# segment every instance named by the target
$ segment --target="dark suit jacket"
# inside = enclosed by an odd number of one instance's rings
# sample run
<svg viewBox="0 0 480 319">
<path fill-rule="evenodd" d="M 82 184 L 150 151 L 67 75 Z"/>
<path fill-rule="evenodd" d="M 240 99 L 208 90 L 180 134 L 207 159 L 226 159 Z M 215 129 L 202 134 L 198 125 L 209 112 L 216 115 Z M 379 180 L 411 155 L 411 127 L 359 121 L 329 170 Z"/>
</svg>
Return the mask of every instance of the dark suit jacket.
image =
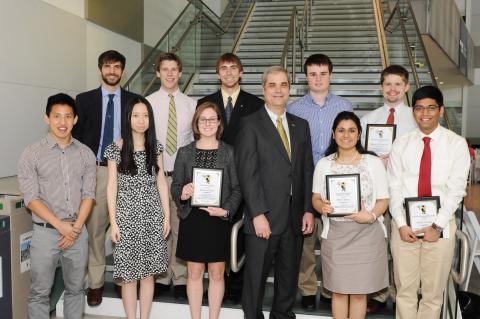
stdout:
<svg viewBox="0 0 480 319">
<path fill-rule="evenodd" d="M 180 148 L 177 154 L 175 162 L 171 188 L 171 194 L 177 206 L 177 212 L 180 218 L 185 219 L 189 214 L 192 208 L 190 205 L 190 200 L 182 201 L 180 198 L 184 185 L 192 182 L 192 172 L 195 160 L 196 146 L 196 141 Z M 232 213 L 236 211 L 242 199 L 234 162 L 234 155 L 233 148 L 220 140 L 217 156 L 216 168 L 223 169 L 222 195 L 221 208 L 228 210 Z M 231 213 L 230 221 L 233 217 Z"/>
<path fill-rule="evenodd" d="M 244 213 L 245 217 L 245 223 L 244 232 L 254 235 L 255 231 L 252 219 L 261 214 L 265 214 L 270 226 L 273 235 L 280 235 L 290 224 L 295 234 L 301 234 L 303 212 L 313 212 L 311 203 L 313 170 L 313 164 L 309 126 L 307 121 L 286 112 L 290 138 L 291 156 L 290 160 L 279 135 L 265 108 L 262 108 L 257 112 L 243 119 L 235 144 L 236 165 L 245 205 Z M 290 204 L 290 192 L 292 193 Z"/>
<path fill-rule="evenodd" d="M 256 96 L 240 89 L 240 92 L 237 99 L 228 125 L 224 125 L 224 131 L 222 136 L 222 140 L 231 145 L 234 145 L 237 133 L 239 129 L 240 119 L 255 112 L 264 106 L 264 101 Z M 218 91 L 199 100 L 198 101 L 197 106 L 207 101 L 215 103 L 220 108 L 222 120 L 226 124 L 225 106 L 222 97 L 221 90 Z"/>
<path fill-rule="evenodd" d="M 102 125 L 102 95 L 101 86 L 100 88 L 78 94 L 76 98 L 76 109 L 78 120 L 72 131 L 73 136 L 81 142 L 87 145 L 94 153 L 96 155 L 99 148 Z M 121 89 L 120 97 L 121 101 L 121 108 L 122 112 L 121 117 L 121 121 L 122 129 L 126 119 L 125 108 L 126 102 L 137 95 L 128 91 Z"/>
</svg>

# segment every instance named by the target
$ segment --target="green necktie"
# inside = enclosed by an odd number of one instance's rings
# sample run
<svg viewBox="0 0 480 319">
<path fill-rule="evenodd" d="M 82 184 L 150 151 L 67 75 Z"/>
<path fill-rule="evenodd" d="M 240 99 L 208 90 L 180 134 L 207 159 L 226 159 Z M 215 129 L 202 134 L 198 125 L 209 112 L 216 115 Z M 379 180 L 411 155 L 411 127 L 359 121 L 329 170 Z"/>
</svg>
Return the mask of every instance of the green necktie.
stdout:
<svg viewBox="0 0 480 319">
<path fill-rule="evenodd" d="M 166 149 L 167 153 L 171 156 L 177 151 L 177 123 L 176 110 L 174 98 L 172 94 L 167 95 L 170 97 L 169 108 L 168 123 L 167 130 Z"/>
<path fill-rule="evenodd" d="M 291 157 L 291 152 L 289 143 L 287 135 L 285 130 L 283 126 L 282 118 L 280 115 L 277 119 L 277 130 L 280 136 L 286 150 L 289 157 L 290 159 Z"/>
</svg>

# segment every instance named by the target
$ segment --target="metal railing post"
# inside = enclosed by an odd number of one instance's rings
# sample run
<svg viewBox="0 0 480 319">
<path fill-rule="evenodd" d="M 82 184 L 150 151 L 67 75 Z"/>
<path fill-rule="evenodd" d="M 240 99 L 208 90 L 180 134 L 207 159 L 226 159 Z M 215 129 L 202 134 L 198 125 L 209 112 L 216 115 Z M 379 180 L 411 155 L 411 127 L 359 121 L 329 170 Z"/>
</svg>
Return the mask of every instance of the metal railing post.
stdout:
<svg viewBox="0 0 480 319">
<path fill-rule="evenodd" d="M 296 71 L 296 38 L 297 22 L 297 18 L 296 7 L 294 10 L 293 30 L 293 36 L 292 47 L 293 45 L 292 52 L 292 83 L 295 83 Z"/>
</svg>

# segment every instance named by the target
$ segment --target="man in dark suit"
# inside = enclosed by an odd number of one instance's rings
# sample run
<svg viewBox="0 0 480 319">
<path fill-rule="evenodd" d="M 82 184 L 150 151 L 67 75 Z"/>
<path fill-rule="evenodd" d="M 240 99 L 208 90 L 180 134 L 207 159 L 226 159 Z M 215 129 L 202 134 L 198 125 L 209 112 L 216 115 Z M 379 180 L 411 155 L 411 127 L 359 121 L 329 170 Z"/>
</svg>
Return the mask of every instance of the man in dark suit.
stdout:
<svg viewBox="0 0 480 319">
<path fill-rule="evenodd" d="M 263 89 L 265 100 L 265 107 L 242 120 L 235 145 L 237 170 L 241 187 L 245 202 L 245 224 L 244 228 L 245 238 L 246 258 L 242 305 L 246 319 L 263 319 L 262 303 L 266 279 L 274 261 L 274 297 L 270 318 L 295 318 L 292 310 L 295 300 L 301 254 L 303 242 L 303 235 L 311 233 L 314 227 L 314 220 L 311 199 L 313 164 L 309 126 L 305 120 L 285 112 L 286 105 L 289 97 L 290 84 L 287 71 L 278 65 L 267 69 L 263 76 Z"/>
<path fill-rule="evenodd" d="M 256 96 L 241 89 L 240 84 L 241 78 L 243 74 L 243 67 L 240 59 L 234 53 L 224 53 L 218 60 L 216 64 L 216 70 L 217 76 L 221 84 L 220 90 L 199 100 L 196 107 L 204 102 L 212 102 L 219 106 L 224 126 L 224 131 L 221 139 L 230 145 L 234 145 L 240 122 L 242 118 L 251 114 L 263 107 L 264 101 Z M 243 267 L 238 273 L 229 272 L 226 278 L 226 288 L 224 300 L 235 304 L 240 302 L 243 282 Z M 233 223 L 242 218 L 242 205 L 237 212 L 233 214 Z M 240 234 L 239 239 L 239 246 L 237 250 L 240 255 L 243 250 L 243 238 Z"/>
<path fill-rule="evenodd" d="M 102 80 L 102 84 L 99 88 L 79 94 L 76 98 L 76 104 L 78 119 L 77 123 L 73 130 L 73 136 L 91 149 L 96 156 L 97 169 L 96 176 L 97 180 L 95 205 L 86 224 L 88 232 L 89 251 L 87 272 L 90 287 L 87 297 L 87 303 L 91 306 L 98 306 L 102 301 L 105 267 L 105 233 L 109 222 L 106 197 L 107 177 L 107 162 L 103 156 L 105 148 L 112 142 L 121 138 L 121 127 L 126 118 L 123 110 L 127 101 L 136 95 L 121 88 L 120 83 L 126 63 L 125 57 L 117 51 L 109 50 L 101 54 L 98 59 L 98 66 Z"/>
</svg>

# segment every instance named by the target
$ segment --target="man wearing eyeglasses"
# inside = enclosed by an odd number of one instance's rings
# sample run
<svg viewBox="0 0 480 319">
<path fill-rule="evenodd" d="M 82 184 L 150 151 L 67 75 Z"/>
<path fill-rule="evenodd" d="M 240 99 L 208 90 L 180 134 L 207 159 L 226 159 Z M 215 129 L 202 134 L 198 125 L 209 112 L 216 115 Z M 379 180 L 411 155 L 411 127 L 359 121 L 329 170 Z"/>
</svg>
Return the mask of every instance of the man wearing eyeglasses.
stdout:
<svg viewBox="0 0 480 319">
<path fill-rule="evenodd" d="M 426 319 L 439 318 L 443 301 L 443 292 L 445 291 L 454 253 L 456 224 L 454 218 L 454 214 L 466 192 L 467 177 L 470 163 L 470 159 L 466 140 L 452 131 L 440 126 L 439 121 L 445 111 L 442 93 L 437 87 L 425 86 L 415 92 L 412 99 L 413 113 L 418 128 L 397 139 L 393 145 L 388 165 L 388 175 L 390 195 L 390 210 L 393 219 L 391 247 L 397 292 L 396 303 L 396 319 Z M 429 197 L 440 196 L 440 207 L 431 225 L 414 231 L 407 222 L 406 212 L 404 206 L 406 197 Z M 418 302 L 418 291 L 421 282 L 421 298 Z"/>
<path fill-rule="evenodd" d="M 408 79 L 409 75 L 408 71 L 400 65 L 391 65 L 382 71 L 380 80 L 381 84 L 381 89 L 384 100 L 384 105 L 368 113 L 361 118 L 362 130 L 362 143 L 365 147 L 365 141 L 368 124 L 392 124 L 396 125 L 396 139 L 417 127 L 417 125 L 412 114 L 412 110 L 404 102 L 406 93 L 409 91 L 410 87 Z M 390 296 L 395 301 L 395 287 L 393 283 L 393 277 L 392 268 L 390 265 L 389 272 L 391 286 L 371 295 L 367 304 L 367 313 L 376 313 L 386 306 L 386 302 Z M 390 214 L 386 213 L 384 216 L 388 236 L 390 236 Z M 383 161 L 387 166 L 389 155 L 381 155 L 380 157 Z"/>
<path fill-rule="evenodd" d="M 239 129 L 239 123 L 242 118 L 251 114 L 263 107 L 264 101 L 256 96 L 241 89 L 240 82 L 243 75 L 243 67 L 240 59 L 234 53 L 224 53 L 218 60 L 216 64 L 216 73 L 221 85 L 220 90 L 199 100 L 197 106 L 207 101 L 215 103 L 221 109 L 221 116 L 224 126 L 224 130 L 221 139 L 230 145 L 234 145 L 236 136 Z M 240 301 L 242 292 L 243 280 L 243 271 L 241 270 L 237 273 L 229 272 L 225 279 L 226 289 L 223 300 L 236 304 Z M 239 234 L 237 251 L 240 256 L 243 252 L 243 233 Z M 243 209 L 242 204 L 237 211 L 238 213 L 234 212 L 232 222 L 234 223 L 241 218 Z"/>
<path fill-rule="evenodd" d="M 164 53 L 159 56 L 156 66 L 156 74 L 161 83 L 160 89 L 145 98 L 151 103 L 153 109 L 157 138 L 164 147 L 163 157 L 164 171 L 170 189 L 171 186 L 174 164 L 179 148 L 188 144 L 193 140 L 192 121 L 196 106 L 196 101 L 182 93 L 179 89 L 179 81 L 182 74 L 182 64 L 180 58 L 173 53 Z M 176 257 L 176 250 L 178 237 L 179 221 L 175 204 L 170 194 L 170 214 L 171 232 L 167 239 L 167 249 L 169 261 L 169 267 L 166 273 L 156 277 L 155 290 L 156 297 L 163 292 L 167 291 L 172 283 L 174 287 L 174 297 L 178 300 L 187 300 L 186 287 L 187 273 L 186 262 Z"/>
</svg>

